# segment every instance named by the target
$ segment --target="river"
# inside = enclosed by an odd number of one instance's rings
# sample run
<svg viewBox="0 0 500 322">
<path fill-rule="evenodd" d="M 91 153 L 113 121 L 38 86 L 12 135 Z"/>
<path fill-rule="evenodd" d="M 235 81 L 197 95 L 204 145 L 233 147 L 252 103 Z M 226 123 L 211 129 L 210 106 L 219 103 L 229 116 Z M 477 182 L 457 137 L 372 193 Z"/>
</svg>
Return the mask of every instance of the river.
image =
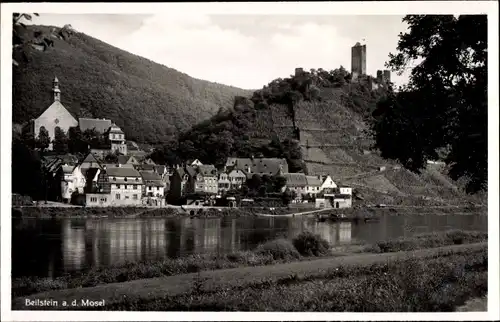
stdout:
<svg viewBox="0 0 500 322">
<path fill-rule="evenodd" d="M 307 230 L 320 235 L 327 240 L 332 246 L 362 241 L 371 242 L 428 232 L 455 229 L 487 231 L 487 216 L 475 215 L 436 215 L 394 216 L 386 215 L 379 222 L 365 223 L 339 223 L 319 222 L 313 217 L 251 217 L 196 219 L 186 218 L 164 219 L 152 218 L 130 219 L 37 219 L 13 219 L 12 250 L 12 277 L 29 276 L 55 277 L 69 272 L 83 270 L 92 267 L 101 267 L 122 262 L 159 259 L 167 257 L 178 257 L 196 253 L 214 252 L 219 254 L 252 249 L 264 241 L 282 236 L 293 237 Z"/>
</svg>

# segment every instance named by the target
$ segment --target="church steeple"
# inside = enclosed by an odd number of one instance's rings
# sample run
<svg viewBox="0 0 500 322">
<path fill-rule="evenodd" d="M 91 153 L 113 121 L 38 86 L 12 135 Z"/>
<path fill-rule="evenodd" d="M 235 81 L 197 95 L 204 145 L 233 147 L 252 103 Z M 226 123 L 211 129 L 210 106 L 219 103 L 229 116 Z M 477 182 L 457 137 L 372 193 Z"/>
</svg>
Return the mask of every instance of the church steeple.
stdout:
<svg viewBox="0 0 500 322">
<path fill-rule="evenodd" d="M 61 92 L 59 88 L 59 82 L 56 76 L 53 81 L 53 85 L 54 101 L 60 101 L 60 98 Z"/>
</svg>

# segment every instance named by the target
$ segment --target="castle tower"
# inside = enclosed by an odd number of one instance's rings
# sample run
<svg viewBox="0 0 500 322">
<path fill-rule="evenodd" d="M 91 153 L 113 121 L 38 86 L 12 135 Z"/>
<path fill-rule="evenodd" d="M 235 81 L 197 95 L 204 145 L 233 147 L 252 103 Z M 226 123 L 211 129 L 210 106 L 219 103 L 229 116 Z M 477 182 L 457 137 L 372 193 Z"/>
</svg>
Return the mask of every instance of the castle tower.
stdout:
<svg viewBox="0 0 500 322">
<path fill-rule="evenodd" d="M 351 68 L 352 80 L 357 80 L 359 76 L 364 75 L 366 75 L 366 45 L 362 45 L 358 42 L 352 47 L 351 54 Z"/>
<path fill-rule="evenodd" d="M 377 82 L 379 83 L 383 83 L 384 81 L 384 75 L 382 70 L 377 70 Z"/>
<path fill-rule="evenodd" d="M 384 70 L 383 72 L 384 80 L 387 82 L 391 82 L 391 72 L 388 70 Z"/>
<path fill-rule="evenodd" d="M 304 72 L 303 68 L 295 68 L 295 76 L 301 76 Z"/>
<path fill-rule="evenodd" d="M 59 82 L 56 76 L 53 81 L 53 85 L 54 101 L 60 101 L 60 98 L 61 92 L 59 88 Z"/>
</svg>

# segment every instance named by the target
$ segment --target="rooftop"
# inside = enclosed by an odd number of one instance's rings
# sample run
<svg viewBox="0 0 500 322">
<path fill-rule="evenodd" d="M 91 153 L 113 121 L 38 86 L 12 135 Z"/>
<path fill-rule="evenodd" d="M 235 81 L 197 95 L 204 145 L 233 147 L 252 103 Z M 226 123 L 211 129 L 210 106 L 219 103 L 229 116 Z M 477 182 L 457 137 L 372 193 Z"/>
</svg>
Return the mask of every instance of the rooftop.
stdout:
<svg viewBox="0 0 500 322">
<path fill-rule="evenodd" d="M 82 132 L 89 130 L 95 129 L 97 132 L 102 133 L 106 132 L 112 125 L 112 124 L 111 120 L 103 119 L 83 118 L 79 118 L 78 123 L 79 121 L 79 126 Z"/>
</svg>

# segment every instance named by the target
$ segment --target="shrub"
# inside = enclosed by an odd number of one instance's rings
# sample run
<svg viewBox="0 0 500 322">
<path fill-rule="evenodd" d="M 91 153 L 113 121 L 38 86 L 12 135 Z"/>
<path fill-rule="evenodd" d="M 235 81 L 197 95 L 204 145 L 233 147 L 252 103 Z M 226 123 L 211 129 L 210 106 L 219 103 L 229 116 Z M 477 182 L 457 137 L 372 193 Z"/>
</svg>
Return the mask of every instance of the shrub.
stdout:
<svg viewBox="0 0 500 322">
<path fill-rule="evenodd" d="M 297 250 L 301 255 L 308 256 L 319 256 L 327 254 L 329 251 L 329 243 L 319 235 L 307 231 L 302 233 L 293 239 L 293 244 Z"/>
<path fill-rule="evenodd" d="M 260 254 L 265 255 L 271 255 L 274 260 L 282 260 L 295 259 L 300 257 L 299 253 L 292 243 L 288 239 L 280 239 L 272 240 L 258 246 L 256 251 Z"/>
</svg>

